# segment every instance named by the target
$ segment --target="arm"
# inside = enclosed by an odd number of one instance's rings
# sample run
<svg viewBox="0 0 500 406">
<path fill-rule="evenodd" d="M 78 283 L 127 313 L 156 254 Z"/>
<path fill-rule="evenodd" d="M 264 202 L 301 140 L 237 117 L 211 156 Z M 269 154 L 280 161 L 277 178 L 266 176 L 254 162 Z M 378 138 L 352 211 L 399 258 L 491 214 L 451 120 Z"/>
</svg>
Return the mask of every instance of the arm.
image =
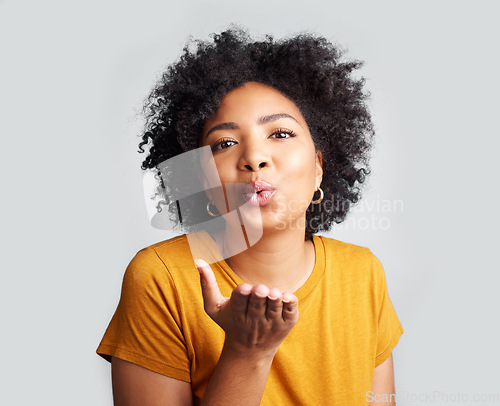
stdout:
<svg viewBox="0 0 500 406">
<path fill-rule="evenodd" d="M 263 394 L 273 359 L 272 355 L 267 356 L 258 354 L 254 355 L 250 354 L 246 356 L 242 356 L 236 352 L 230 350 L 225 346 L 218 363 L 211 378 L 201 405 L 259 405 Z"/>
<path fill-rule="evenodd" d="M 278 289 L 269 289 L 263 285 L 252 286 L 247 284 L 238 285 L 233 291 L 230 299 L 222 296 L 211 268 L 203 261 L 196 260 L 200 275 L 205 311 L 225 332 L 225 341 L 221 356 L 207 387 L 202 405 L 259 405 L 264 391 L 273 359 L 281 343 L 286 337 L 298 320 L 298 300 L 293 294 L 287 293 L 282 294 Z"/>
<path fill-rule="evenodd" d="M 193 406 L 193 401 L 191 387 L 190 383 L 175 379 L 162 375 L 140 366 L 120 359 L 112 356 L 112 379 L 114 406 L 163 406 L 167 405 L 178 406 Z"/>
<path fill-rule="evenodd" d="M 375 368 L 371 392 L 368 392 L 367 397 L 370 406 L 395 406 L 395 392 L 394 375 L 392 353 L 387 359 Z"/>
<path fill-rule="evenodd" d="M 223 297 L 220 292 L 214 274 L 206 263 L 199 269 L 205 307 L 205 311 L 225 330 L 226 337 L 222 353 L 210 380 L 202 402 L 203 405 L 259 405 L 263 394 L 272 362 L 278 347 L 298 320 L 298 301 L 294 295 L 287 293 L 283 294 L 277 289 L 269 289 L 262 285 L 254 286 L 243 284 L 234 289 L 231 299 Z M 112 379 L 114 402 L 115 406 L 193 406 L 193 401 L 191 383 L 171 378 L 112 356 Z"/>
</svg>

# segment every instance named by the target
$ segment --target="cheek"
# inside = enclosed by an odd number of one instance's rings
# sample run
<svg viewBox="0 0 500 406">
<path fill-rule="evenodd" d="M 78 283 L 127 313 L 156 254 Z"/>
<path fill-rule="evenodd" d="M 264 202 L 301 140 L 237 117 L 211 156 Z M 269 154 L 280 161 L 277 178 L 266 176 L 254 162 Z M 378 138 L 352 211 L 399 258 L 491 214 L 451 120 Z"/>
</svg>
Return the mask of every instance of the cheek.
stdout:
<svg viewBox="0 0 500 406">
<path fill-rule="evenodd" d="M 223 160 L 216 160 L 215 164 L 217 171 L 218 180 L 220 180 L 222 187 L 217 188 L 214 194 L 214 200 L 216 205 L 221 213 L 222 214 L 226 214 L 245 203 L 242 199 L 243 194 L 242 191 L 243 186 L 238 178 L 238 173 L 234 169 L 234 163 L 229 159 L 225 159 Z"/>
<path fill-rule="evenodd" d="M 303 151 L 296 151 L 298 152 L 283 155 L 286 157 L 284 160 L 287 166 L 286 173 L 287 176 L 292 175 L 298 179 L 308 180 L 314 183 L 316 172 L 316 159 L 314 151 L 309 152 L 305 155 Z"/>
<path fill-rule="evenodd" d="M 309 205 L 313 197 L 316 184 L 316 173 L 314 156 L 309 154 L 306 156 L 302 153 L 288 155 L 286 161 L 286 168 L 284 168 L 283 173 L 286 180 L 282 183 L 285 187 L 283 198 L 288 201 L 286 204 L 292 212 L 304 212 Z"/>
<path fill-rule="evenodd" d="M 224 183 L 231 182 L 235 182 L 235 180 L 231 179 L 235 176 L 234 175 L 235 172 L 228 161 L 229 160 L 216 160 L 215 163 L 217 171 L 218 176 L 221 182 Z"/>
</svg>

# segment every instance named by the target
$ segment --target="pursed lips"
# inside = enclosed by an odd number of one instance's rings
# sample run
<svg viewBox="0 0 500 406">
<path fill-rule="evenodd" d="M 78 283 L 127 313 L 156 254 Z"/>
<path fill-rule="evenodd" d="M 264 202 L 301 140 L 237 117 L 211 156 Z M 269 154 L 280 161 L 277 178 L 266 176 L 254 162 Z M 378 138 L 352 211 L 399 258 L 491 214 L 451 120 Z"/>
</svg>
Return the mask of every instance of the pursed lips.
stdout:
<svg viewBox="0 0 500 406">
<path fill-rule="evenodd" d="M 251 182 L 245 187 L 243 197 L 244 195 L 245 200 L 256 206 L 263 206 L 268 203 L 276 191 L 273 185 L 261 180 L 256 180 L 258 181 Z"/>
<path fill-rule="evenodd" d="M 263 191 L 267 191 L 271 192 L 276 190 L 272 185 L 262 180 L 257 180 L 252 182 L 251 182 L 246 186 L 244 190 L 244 194 L 246 194 L 259 193 Z"/>
</svg>

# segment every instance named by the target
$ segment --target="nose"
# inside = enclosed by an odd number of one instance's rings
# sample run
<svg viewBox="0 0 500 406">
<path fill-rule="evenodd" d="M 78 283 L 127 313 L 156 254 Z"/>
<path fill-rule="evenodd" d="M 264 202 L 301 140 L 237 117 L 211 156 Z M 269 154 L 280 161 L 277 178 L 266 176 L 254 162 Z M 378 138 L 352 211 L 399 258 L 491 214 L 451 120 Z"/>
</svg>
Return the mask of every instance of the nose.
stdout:
<svg viewBox="0 0 500 406">
<path fill-rule="evenodd" d="M 255 171 L 264 167 L 267 165 L 267 162 L 263 161 L 264 162 L 261 162 L 257 165 L 253 165 L 253 166 L 249 164 L 244 165 L 246 169 L 248 169 L 250 171 Z"/>
<path fill-rule="evenodd" d="M 238 166 L 240 170 L 255 172 L 267 166 L 269 166 L 270 162 L 270 156 L 263 145 L 259 141 L 253 140 L 245 144 L 242 153 L 240 157 Z"/>
</svg>

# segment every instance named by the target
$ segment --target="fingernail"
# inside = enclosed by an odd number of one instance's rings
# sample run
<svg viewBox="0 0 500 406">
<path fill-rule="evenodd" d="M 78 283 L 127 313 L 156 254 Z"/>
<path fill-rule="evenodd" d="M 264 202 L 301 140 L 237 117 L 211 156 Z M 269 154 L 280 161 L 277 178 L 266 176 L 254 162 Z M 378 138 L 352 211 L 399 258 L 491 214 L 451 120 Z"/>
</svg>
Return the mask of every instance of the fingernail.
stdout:
<svg viewBox="0 0 500 406">
<path fill-rule="evenodd" d="M 276 300 L 279 298 L 272 296 L 268 295 L 268 298 L 271 300 Z"/>
<path fill-rule="evenodd" d="M 263 295 L 258 292 L 254 292 L 255 296 L 256 296 L 260 298 L 265 298 L 268 296 L 264 295 Z"/>
<path fill-rule="evenodd" d="M 198 268 L 206 266 L 207 264 L 204 260 L 200 259 L 194 259 L 195 264 Z"/>
<path fill-rule="evenodd" d="M 202 274 L 201 268 L 205 267 L 207 265 L 205 261 L 201 259 L 195 259 L 194 261 L 198 271 L 199 271 L 200 275 Z"/>
</svg>

